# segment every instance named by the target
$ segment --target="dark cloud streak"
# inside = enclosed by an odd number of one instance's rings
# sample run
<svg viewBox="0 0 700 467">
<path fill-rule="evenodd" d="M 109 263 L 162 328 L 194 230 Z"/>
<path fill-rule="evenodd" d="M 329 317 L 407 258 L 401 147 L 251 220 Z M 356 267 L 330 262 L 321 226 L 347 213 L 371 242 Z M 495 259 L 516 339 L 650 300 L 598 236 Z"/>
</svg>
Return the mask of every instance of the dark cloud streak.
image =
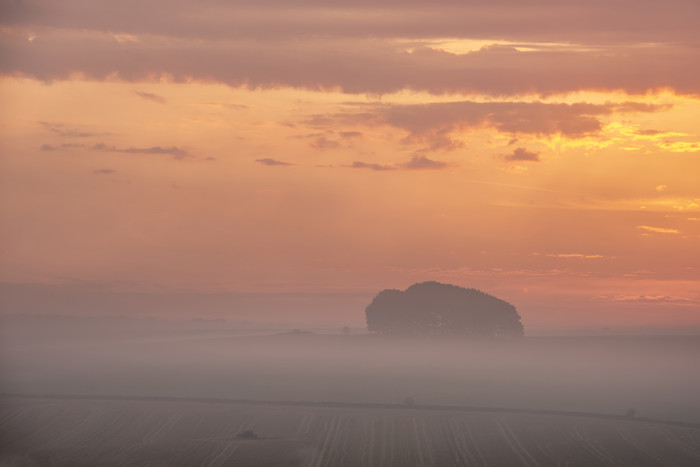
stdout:
<svg viewBox="0 0 700 467">
<path fill-rule="evenodd" d="M 368 163 L 360 161 L 355 161 L 349 166 L 352 168 L 364 169 L 368 169 L 376 171 L 384 171 L 395 170 L 397 167 L 391 165 L 387 165 L 375 163 Z"/>
<path fill-rule="evenodd" d="M 448 164 L 445 162 L 440 161 L 432 160 L 425 156 L 417 155 L 412 157 L 409 161 L 401 165 L 403 168 L 411 170 L 437 170 L 447 168 Z"/>
<path fill-rule="evenodd" d="M 447 168 L 451 165 L 441 161 L 432 160 L 422 155 L 415 155 L 408 161 L 404 163 L 390 165 L 375 163 L 370 163 L 359 161 L 354 162 L 348 167 L 360 169 L 369 169 L 375 171 L 406 170 L 439 170 Z"/>
<path fill-rule="evenodd" d="M 539 154 L 538 152 L 529 151 L 525 148 L 519 147 L 514 150 L 512 154 L 505 156 L 506 161 L 540 161 Z"/>
<path fill-rule="evenodd" d="M 324 136 L 320 136 L 311 143 L 311 147 L 321 150 L 334 149 L 340 146 L 338 142 L 333 140 L 330 140 Z"/>
<path fill-rule="evenodd" d="M 163 97 L 153 93 L 138 91 L 133 91 L 136 95 L 146 100 L 157 103 L 162 104 L 166 104 L 167 100 Z"/>
<path fill-rule="evenodd" d="M 257 162 L 263 165 L 270 166 L 288 166 L 293 165 L 289 163 L 271 158 L 262 158 L 260 159 L 256 159 L 256 163 Z"/>
<path fill-rule="evenodd" d="M 83 144 L 75 143 L 63 143 L 62 145 L 56 146 L 48 144 L 43 144 L 40 146 L 40 150 L 43 151 L 54 151 L 62 149 L 67 149 L 72 148 L 81 147 L 85 146 Z"/>
<path fill-rule="evenodd" d="M 140 148 L 136 147 L 120 148 L 113 145 L 110 146 L 103 143 L 94 144 L 91 149 L 97 151 L 112 152 L 130 154 L 144 154 L 165 155 L 169 155 L 176 159 L 183 159 L 192 155 L 186 150 L 182 148 L 174 146 L 166 147 L 156 146 Z"/>
<path fill-rule="evenodd" d="M 108 133 L 98 133 L 83 131 L 65 124 L 52 122 L 40 121 L 39 124 L 47 130 L 62 137 L 82 138 L 86 138 L 105 135 Z"/>
</svg>

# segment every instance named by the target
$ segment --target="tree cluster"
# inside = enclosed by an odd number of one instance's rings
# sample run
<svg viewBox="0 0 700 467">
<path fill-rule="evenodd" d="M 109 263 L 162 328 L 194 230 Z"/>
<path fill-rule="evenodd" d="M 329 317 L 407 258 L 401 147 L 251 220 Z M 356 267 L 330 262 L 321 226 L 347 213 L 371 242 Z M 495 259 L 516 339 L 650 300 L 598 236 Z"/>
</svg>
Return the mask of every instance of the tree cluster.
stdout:
<svg viewBox="0 0 700 467">
<path fill-rule="evenodd" d="M 522 337 L 524 333 L 520 318 L 514 306 L 500 299 L 480 291 L 436 282 L 426 282 L 413 285 L 404 291 L 393 289 L 384 290 L 377 295 L 366 309 L 367 329 L 372 333 L 384 335 L 429 335 L 485 337 Z"/>
</svg>

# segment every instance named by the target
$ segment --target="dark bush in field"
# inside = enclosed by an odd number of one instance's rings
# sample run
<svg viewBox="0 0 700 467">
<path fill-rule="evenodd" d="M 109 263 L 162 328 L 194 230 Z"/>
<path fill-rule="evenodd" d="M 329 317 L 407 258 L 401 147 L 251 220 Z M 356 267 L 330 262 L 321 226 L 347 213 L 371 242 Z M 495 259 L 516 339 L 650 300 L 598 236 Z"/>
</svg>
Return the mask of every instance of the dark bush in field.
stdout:
<svg viewBox="0 0 700 467">
<path fill-rule="evenodd" d="M 252 430 L 248 429 L 237 434 L 236 437 L 238 439 L 259 439 L 259 436 Z"/>
</svg>

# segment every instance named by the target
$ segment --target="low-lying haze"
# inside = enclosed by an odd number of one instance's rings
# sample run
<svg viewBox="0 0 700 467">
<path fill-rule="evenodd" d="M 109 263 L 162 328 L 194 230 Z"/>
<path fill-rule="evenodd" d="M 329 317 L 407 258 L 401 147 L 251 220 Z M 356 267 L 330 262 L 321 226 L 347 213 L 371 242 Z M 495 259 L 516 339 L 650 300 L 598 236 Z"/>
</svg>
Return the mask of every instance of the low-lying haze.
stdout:
<svg viewBox="0 0 700 467">
<path fill-rule="evenodd" d="M 503 341 L 423 338 L 407 339 L 372 336 L 359 329 L 318 331 L 252 330 L 215 321 L 171 322 L 113 319 L 69 320 L 38 318 L 32 320 L 3 318 L 2 345 L 2 393 L 243 399 L 248 400 L 377 403 L 400 404 L 410 396 L 417 404 L 557 410 L 621 415 L 634 408 L 639 416 L 700 423 L 697 395 L 700 391 L 699 338 L 672 336 L 529 337 Z"/>
</svg>

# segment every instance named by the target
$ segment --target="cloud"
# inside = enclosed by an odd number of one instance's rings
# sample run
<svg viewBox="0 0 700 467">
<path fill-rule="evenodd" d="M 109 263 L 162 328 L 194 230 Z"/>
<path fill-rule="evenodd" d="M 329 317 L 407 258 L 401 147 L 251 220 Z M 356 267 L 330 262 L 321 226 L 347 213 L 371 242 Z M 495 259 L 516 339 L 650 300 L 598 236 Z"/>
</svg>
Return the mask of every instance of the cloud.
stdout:
<svg viewBox="0 0 700 467">
<path fill-rule="evenodd" d="M 271 158 L 262 158 L 260 159 L 256 159 L 256 163 L 257 162 L 264 165 L 271 166 L 288 166 L 293 165 L 289 163 Z"/>
<path fill-rule="evenodd" d="M 93 171 L 94 174 L 103 175 L 107 175 L 111 174 L 116 173 L 116 170 L 110 169 L 97 169 Z"/>
<path fill-rule="evenodd" d="M 92 149 L 97 151 L 112 152 L 131 154 L 146 154 L 165 155 L 169 155 L 178 160 L 191 156 L 191 154 L 186 150 L 182 148 L 174 146 L 166 147 L 156 146 L 140 148 L 139 147 L 117 148 L 115 145 L 109 146 L 103 143 L 99 143 L 92 146 Z"/>
<path fill-rule="evenodd" d="M 668 107 L 664 106 L 628 102 L 617 104 L 592 104 L 586 103 L 564 104 L 551 104 L 539 102 L 485 102 L 463 101 L 458 102 L 389 106 L 379 110 L 380 121 L 408 130 L 413 138 L 419 138 L 423 135 L 429 135 L 434 139 L 452 131 L 485 126 L 493 128 L 501 132 L 546 135 L 559 134 L 570 137 L 578 137 L 600 131 L 602 127 L 599 117 L 616 113 L 655 112 Z"/>
<path fill-rule="evenodd" d="M 375 10 L 332 16 L 332 7 L 308 11 L 279 9 L 273 11 L 251 7 L 228 11 L 230 18 L 186 13 L 179 19 L 169 6 L 168 22 L 156 15 L 147 22 L 127 22 L 109 30 L 130 30 L 140 41 L 119 43 L 102 23 L 119 22 L 112 18 L 104 19 L 105 2 L 100 2 L 103 13 L 86 22 L 81 10 L 68 26 L 59 12 L 53 21 L 51 13 L 20 21 L 6 20 L 10 32 L 29 27 L 42 32 L 33 42 L 8 40 L 0 46 L 0 74 L 30 76 L 45 81 L 71 79 L 77 75 L 94 80 L 120 79 L 134 83 L 168 77 L 177 82 L 200 81 L 255 88 L 289 87 L 316 90 L 337 90 L 357 94 L 383 94 L 406 90 L 423 91 L 435 94 L 455 93 L 497 96 L 550 95 L 584 90 L 617 91 L 640 94 L 667 89 L 683 94 L 700 95 L 700 83 L 695 78 L 700 72 L 696 48 L 688 41 L 653 41 L 653 23 L 646 31 L 635 25 L 637 38 L 644 44 L 613 40 L 615 28 L 606 27 L 608 44 L 600 36 L 580 30 L 591 43 L 575 43 L 571 31 L 561 30 L 548 36 L 541 28 L 551 27 L 552 11 L 544 10 L 547 21 L 522 21 L 502 12 L 480 10 L 503 27 L 488 30 L 464 25 L 473 22 L 474 11 L 460 10 L 461 22 L 446 14 L 451 8 L 437 8 L 439 17 L 430 35 L 419 39 L 427 11 L 424 7 L 413 11 L 409 29 L 401 31 L 390 9 L 382 15 Z M 439 42 L 449 30 L 445 23 L 452 23 L 464 39 L 491 36 L 494 44 L 507 38 L 493 35 L 497 30 L 511 30 L 512 42 L 463 53 L 448 53 Z M 540 25 L 531 31 L 520 30 L 522 22 Z M 598 2 L 589 10 L 598 14 L 606 9 Z M 38 11 L 62 10 L 45 3 Z M 336 21 L 345 22 L 334 30 L 328 27 Z M 170 22 L 183 21 L 179 30 Z M 586 9 L 580 3 L 569 8 Z M 403 8 L 393 11 L 403 17 Z M 288 37 L 280 36 L 286 29 Z M 699 33 L 693 32 L 695 42 Z"/>
<path fill-rule="evenodd" d="M 667 186 L 662 184 L 657 186 L 656 185 L 655 190 L 658 192 L 662 192 L 666 190 Z"/>
<path fill-rule="evenodd" d="M 355 161 L 350 167 L 354 168 L 367 169 L 378 171 L 399 170 L 399 169 L 408 170 L 439 170 L 449 167 L 449 164 L 445 162 L 433 160 L 421 155 L 415 155 L 408 161 L 404 163 L 391 165 L 374 163 L 368 163 L 360 161 Z"/>
<path fill-rule="evenodd" d="M 424 156 L 416 155 L 411 158 L 408 162 L 402 164 L 402 167 L 407 169 L 414 170 L 437 170 L 446 168 L 449 165 L 445 162 L 432 160 Z"/>
<path fill-rule="evenodd" d="M 344 138 L 357 138 L 362 136 L 363 135 L 361 132 L 357 131 L 341 131 L 343 132 L 339 132 L 339 135 Z"/>
<path fill-rule="evenodd" d="M 166 104 L 167 100 L 163 97 L 153 93 L 138 91 L 134 90 L 133 93 L 142 98 L 150 101 L 162 104 Z"/>
<path fill-rule="evenodd" d="M 203 40 L 262 39 L 281 41 L 302 37 L 379 37 L 511 39 L 533 41 L 581 43 L 590 42 L 630 43 L 646 37 L 651 43 L 688 41 L 698 37 L 696 22 L 698 7 L 696 3 L 682 0 L 666 0 L 664 9 L 659 9 L 657 2 L 641 0 L 634 3 L 634 8 L 625 0 L 593 1 L 582 3 L 578 0 L 541 0 L 523 3 L 511 0 L 442 0 L 426 7 L 426 1 L 410 0 L 399 2 L 395 0 L 298 0 L 292 5 L 282 0 L 196 2 L 165 0 L 128 1 L 129 8 L 108 2 L 86 2 L 79 0 L 45 1 L 2 3 L 3 22 L 8 26 L 41 28 L 50 27 L 63 29 L 117 31 L 111 38 L 124 37 L 126 45 L 139 40 L 141 35 L 174 36 Z"/>
<path fill-rule="evenodd" d="M 53 151 L 61 149 L 80 147 L 81 147 L 85 146 L 83 144 L 75 143 L 63 143 L 63 144 L 56 146 L 47 144 L 43 144 L 40 146 L 40 150 L 43 151 Z"/>
<path fill-rule="evenodd" d="M 641 225 L 636 228 L 649 232 L 668 234 L 679 234 L 680 232 L 679 230 L 670 228 L 665 228 L 649 226 Z"/>
<path fill-rule="evenodd" d="M 635 134 L 643 136 L 655 136 L 660 134 L 664 134 L 665 132 L 663 131 L 651 129 L 647 129 L 645 130 L 639 130 L 635 132 Z"/>
<path fill-rule="evenodd" d="M 700 142 L 688 141 L 661 141 L 658 145 L 659 148 L 669 151 L 678 153 L 691 152 L 696 152 L 700 151 Z"/>
<path fill-rule="evenodd" d="M 613 296 L 602 296 L 599 298 L 607 298 L 615 301 L 645 303 L 667 303 L 686 304 L 691 305 L 700 303 L 700 300 L 685 297 L 664 295 L 615 295 Z"/>
<path fill-rule="evenodd" d="M 121 44 L 128 43 L 134 43 L 139 42 L 139 40 L 137 36 L 130 34 L 112 34 L 112 36 L 117 42 Z"/>
<path fill-rule="evenodd" d="M 519 147 L 514 150 L 512 154 L 504 156 L 507 161 L 540 161 L 539 154 L 538 152 L 533 152 L 526 149 L 522 147 Z"/>
<path fill-rule="evenodd" d="M 331 149 L 335 149 L 341 145 L 336 141 L 327 139 L 325 136 L 321 136 L 311 143 L 311 147 L 322 150 Z"/>
<path fill-rule="evenodd" d="M 97 133 L 80 130 L 74 127 L 69 126 L 65 124 L 52 122 L 40 121 L 39 124 L 45 128 L 45 129 L 62 137 L 85 138 L 90 137 L 106 135 L 108 133 Z"/>
<path fill-rule="evenodd" d="M 561 253 L 557 254 L 547 254 L 544 256 L 550 257 L 566 259 L 609 259 L 612 257 L 607 257 L 602 255 L 596 254 L 591 254 L 593 255 L 588 254 L 572 253 Z"/>
<path fill-rule="evenodd" d="M 245 109 L 249 109 L 250 107 L 249 105 L 233 103 L 208 102 L 203 102 L 202 105 L 204 105 L 216 107 L 224 107 L 233 109 L 237 109 L 241 110 Z"/>
<path fill-rule="evenodd" d="M 389 266 L 384 269 L 394 273 L 409 274 L 424 278 L 437 276 L 446 277 L 475 276 L 479 277 L 494 276 L 508 276 L 537 277 L 572 276 L 580 276 L 581 273 L 569 270 L 557 269 L 503 269 L 499 268 L 483 269 L 472 269 L 467 267 L 447 268 L 439 267 L 417 268 L 410 268 Z"/>
<path fill-rule="evenodd" d="M 372 104 L 363 106 L 358 113 L 356 106 L 349 106 L 342 112 L 331 114 L 312 115 L 304 123 L 312 127 L 327 129 L 345 125 L 374 127 L 385 124 L 408 132 L 402 142 L 428 144 L 428 150 L 448 151 L 463 147 L 463 142 L 455 138 L 454 134 L 485 127 L 511 135 L 524 134 L 540 136 L 560 135 L 571 138 L 575 138 L 597 133 L 602 129 L 601 117 L 610 115 L 642 112 L 650 113 L 668 109 L 666 105 L 640 104 L 631 102 L 600 104 L 578 103 L 573 104 L 532 102 L 489 102 L 461 101 L 457 102 L 403 105 L 395 104 Z M 514 152 L 514 156 L 526 157 L 526 153 Z M 531 159 L 513 159 L 518 160 L 535 160 Z"/>
<path fill-rule="evenodd" d="M 367 169 L 378 171 L 382 171 L 395 170 L 397 167 L 390 165 L 386 165 L 375 163 L 368 163 L 360 161 L 354 161 L 350 167 L 354 168 Z"/>
</svg>

